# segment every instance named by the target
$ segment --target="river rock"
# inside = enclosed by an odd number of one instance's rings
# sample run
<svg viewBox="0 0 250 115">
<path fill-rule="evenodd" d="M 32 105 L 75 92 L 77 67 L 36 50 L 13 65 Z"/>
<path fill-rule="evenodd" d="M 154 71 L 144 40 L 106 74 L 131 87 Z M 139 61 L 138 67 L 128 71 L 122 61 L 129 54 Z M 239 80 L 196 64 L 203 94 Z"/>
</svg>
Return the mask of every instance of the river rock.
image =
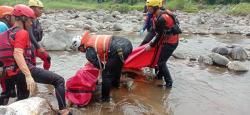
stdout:
<svg viewBox="0 0 250 115">
<path fill-rule="evenodd" d="M 235 61 L 231 62 L 227 65 L 228 69 L 236 72 L 247 72 L 248 70 L 248 69 L 242 62 L 238 61 Z"/>
<path fill-rule="evenodd" d="M 122 28 L 121 24 L 117 24 L 117 23 L 113 25 L 113 30 L 116 31 L 121 31 L 122 29 Z"/>
<path fill-rule="evenodd" d="M 250 33 L 247 33 L 246 36 L 250 36 Z"/>
<path fill-rule="evenodd" d="M 202 24 L 206 23 L 205 22 L 204 19 L 203 19 L 199 16 L 194 16 L 190 18 L 190 23 L 193 24 L 197 25 Z"/>
<path fill-rule="evenodd" d="M 209 65 L 213 65 L 213 61 L 212 58 L 211 58 L 208 56 L 199 56 L 198 61 L 199 63 L 203 63 Z"/>
<path fill-rule="evenodd" d="M 226 47 L 216 47 L 212 49 L 212 52 L 217 53 L 223 55 L 228 55 L 229 53 L 229 49 Z"/>
<path fill-rule="evenodd" d="M 105 17 L 104 15 L 103 22 L 114 22 L 115 20 L 115 18 L 111 15 L 106 15 Z"/>
<path fill-rule="evenodd" d="M 179 52 L 175 52 L 171 55 L 175 58 L 178 59 L 185 59 L 185 58 L 184 54 L 183 54 Z"/>
<path fill-rule="evenodd" d="M 43 42 L 42 40 L 42 45 L 45 46 L 46 49 L 49 50 L 66 50 L 70 43 L 71 39 L 71 38 L 66 32 L 62 30 L 60 30 L 53 32 L 49 33 L 49 35 L 45 36 Z"/>
<path fill-rule="evenodd" d="M 92 27 L 88 24 L 84 24 L 83 27 L 84 30 L 90 30 L 91 28 Z"/>
<path fill-rule="evenodd" d="M 230 55 L 232 59 L 237 60 L 246 60 L 248 56 L 246 50 L 244 48 L 237 46 L 239 47 L 234 47 L 231 52 Z"/>
<path fill-rule="evenodd" d="M 216 53 L 212 53 L 212 54 L 207 55 L 212 59 L 213 63 L 218 65 L 225 66 L 229 63 L 229 59 L 224 56 L 221 55 Z"/>
<path fill-rule="evenodd" d="M 106 15 L 106 11 L 101 9 L 102 10 L 99 10 L 96 12 L 97 16 L 105 16 Z"/>
<path fill-rule="evenodd" d="M 119 11 L 114 11 L 110 14 L 114 17 L 115 17 L 121 14 Z"/>
<path fill-rule="evenodd" d="M 51 106 L 48 101 L 42 98 L 38 97 L 32 97 L 27 99 L 15 102 L 7 106 L 1 106 L 0 109 L 0 114 L 3 115 L 50 115 L 54 114 L 53 109 L 52 110 Z"/>
</svg>

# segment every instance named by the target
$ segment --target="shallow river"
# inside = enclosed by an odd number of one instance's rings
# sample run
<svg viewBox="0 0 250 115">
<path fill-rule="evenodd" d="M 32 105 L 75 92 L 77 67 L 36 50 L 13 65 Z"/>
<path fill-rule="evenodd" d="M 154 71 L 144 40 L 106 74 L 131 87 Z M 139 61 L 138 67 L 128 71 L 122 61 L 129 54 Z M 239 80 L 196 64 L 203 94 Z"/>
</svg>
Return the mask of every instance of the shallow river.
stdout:
<svg viewBox="0 0 250 115">
<path fill-rule="evenodd" d="M 172 89 L 166 89 L 155 86 L 161 81 L 153 81 L 143 82 L 139 81 L 134 83 L 133 89 L 130 91 L 123 87 L 119 89 L 114 89 L 112 92 L 112 99 L 111 103 L 99 103 L 95 102 L 84 108 L 72 108 L 75 115 L 132 115 L 147 115 L 151 114 L 156 115 L 249 115 L 250 111 L 250 72 L 240 74 L 228 71 L 227 68 L 223 68 L 214 66 L 208 66 L 202 65 L 197 62 L 192 62 L 188 59 L 182 60 L 171 58 L 167 63 L 173 78 L 174 82 Z M 239 44 L 242 46 L 250 45 L 250 39 L 245 37 L 234 35 L 236 36 L 217 36 L 183 35 L 182 38 L 184 38 L 180 43 L 177 50 L 188 56 L 193 56 L 198 57 L 199 55 L 208 54 L 211 50 L 213 48 L 217 46 L 221 46 L 233 44 Z M 85 55 L 86 54 L 62 51 L 60 52 L 50 52 L 53 64 L 52 66 L 52 70 L 61 75 L 66 79 L 67 79 L 74 75 L 76 71 L 86 63 Z M 52 101 L 54 106 L 56 107 L 56 101 L 55 97 L 51 95 L 47 95 L 48 89 L 40 85 L 40 94 L 45 94 L 44 97 Z M 133 34 L 128 34 L 129 38 L 133 43 L 134 48 L 143 40 L 138 35 L 131 33 Z M 250 61 L 246 61 L 242 63 L 245 63 L 249 69 L 250 67 Z"/>
</svg>

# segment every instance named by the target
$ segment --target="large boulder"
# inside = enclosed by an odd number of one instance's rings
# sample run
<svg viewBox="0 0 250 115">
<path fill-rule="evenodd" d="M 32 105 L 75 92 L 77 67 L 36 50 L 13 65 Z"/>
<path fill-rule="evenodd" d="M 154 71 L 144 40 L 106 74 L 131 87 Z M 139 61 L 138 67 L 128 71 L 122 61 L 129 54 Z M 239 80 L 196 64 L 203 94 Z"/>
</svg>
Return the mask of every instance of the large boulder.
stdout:
<svg viewBox="0 0 250 115">
<path fill-rule="evenodd" d="M 49 33 L 46 37 L 45 35 L 43 42 L 42 40 L 42 45 L 48 50 L 65 50 L 69 47 L 71 39 L 71 36 L 64 31 L 63 30 L 59 30 L 57 31 Z"/>
<path fill-rule="evenodd" d="M 52 110 L 51 106 L 48 101 L 42 98 L 38 97 L 32 97 L 27 99 L 15 102 L 7 106 L 1 106 L 0 109 L 0 114 L 3 115 L 53 115 L 54 113 L 53 108 Z"/>
<path fill-rule="evenodd" d="M 232 59 L 237 60 L 246 60 L 248 56 L 246 50 L 241 47 L 237 46 L 239 47 L 234 47 L 231 52 L 230 55 Z"/>
<path fill-rule="evenodd" d="M 228 69 L 236 72 L 247 72 L 248 70 L 248 69 L 242 62 L 238 61 L 235 61 L 231 62 L 227 65 Z"/>
<path fill-rule="evenodd" d="M 229 53 L 229 49 L 226 47 L 216 47 L 212 49 L 212 52 L 217 53 L 223 55 L 228 55 Z"/>
<path fill-rule="evenodd" d="M 212 53 L 212 54 L 207 55 L 212 59 L 213 63 L 218 65 L 225 66 L 229 63 L 229 59 L 224 56 L 221 55 L 216 53 Z"/>
</svg>

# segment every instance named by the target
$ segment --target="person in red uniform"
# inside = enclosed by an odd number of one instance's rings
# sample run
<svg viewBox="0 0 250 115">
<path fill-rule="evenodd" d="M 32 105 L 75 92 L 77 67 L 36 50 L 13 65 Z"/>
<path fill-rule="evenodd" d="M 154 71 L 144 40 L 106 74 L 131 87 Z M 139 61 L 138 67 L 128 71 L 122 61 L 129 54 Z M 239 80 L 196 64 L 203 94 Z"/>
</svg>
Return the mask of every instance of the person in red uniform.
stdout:
<svg viewBox="0 0 250 115">
<path fill-rule="evenodd" d="M 159 69 L 157 76 L 160 80 L 163 76 L 164 78 L 165 84 L 161 84 L 160 86 L 164 86 L 171 89 L 173 81 L 170 73 L 166 64 L 167 61 L 177 47 L 178 45 L 179 39 L 179 35 L 181 32 L 181 31 L 178 24 L 179 23 L 178 21 L 174 16 L 167 13 L 161 13 L 160 9 L 161 3 L 162 5 L 162 0 L 147 0 L 146 4 L 149 12 L 153 14 L 152 21 L 153 19 L 153 29 L 155 30 L 156 34 L 156 36 L 151 40 L 149 44 L 146 48 L 146 51 L 150 50 L 153 47 L 155 47 L 159 46 L 160 53 L 157 65 Z"/>
<path fill-rule="evenodd" d="M 34 11 L 36 17 L 33 21 L 32 28 L 29 29 L 30 36 L 32 45 L 33 45 L 32 47 L 34 52 L 34 56 L 33 61 L 34 65 L 36 65 L 36 57 L 39 57 L 43 62 L 43 68 L 47 70 L 49 70 L 51 65 L 51 58 L 48 53 L 38 42 L 40 42 L 42 40 L 43 36 L 43 30 L 41 24 L 38 19 L 42 14 L 43 12 L 43 3 L 39 0 L 29 0 L 29 4 L 30 8 Z"/>
<path fill-rule="evenodd" d="M 64 115 L 72 115 L 66 107 L 65 94 L 65 83 L 64 78 L 50 71 L 35 67 L 32 63 L 32 58 L 31 43 L 29 36 L 29 32 L 27 31 L 32 25 L 32 21 L 35 17 L 33 10 L 27 6 L 25 5 L 19 4 L 14 7 L 14 11 L 12 13 L 13 16 L 15 16 L 15 23 L 13 27 L 9 31 L 11 34 L 10 33 L 8 37 L 7 43 L 9 43 L 12 48 L 6 48 L 5 50 L 1 50 L 1 59 L 0 61 L 4 63 L 4 77 L 8 77 L 7 78 L 12 80 L 16 84 L 17 88 L 17 99 L 19 100 L 23 99 L 28 98 L 29 94 L 33 95 L 35 92 L 36 87 L 36 83 L 35 82 L 46 84 L 50 84 L 54 86 L 55 87 L 56 95 L 59 107 L 59 114 Z M 0 46 L 0 48 L 4 48 L 4 46 Z M 6 54 L 4 58 L 2 54 Z M 14 52 L 12 53 L 7 53 L 9 52 Z M 12 50 L 7 50 L 7 49 L 11 49 Z"/>
</svg>

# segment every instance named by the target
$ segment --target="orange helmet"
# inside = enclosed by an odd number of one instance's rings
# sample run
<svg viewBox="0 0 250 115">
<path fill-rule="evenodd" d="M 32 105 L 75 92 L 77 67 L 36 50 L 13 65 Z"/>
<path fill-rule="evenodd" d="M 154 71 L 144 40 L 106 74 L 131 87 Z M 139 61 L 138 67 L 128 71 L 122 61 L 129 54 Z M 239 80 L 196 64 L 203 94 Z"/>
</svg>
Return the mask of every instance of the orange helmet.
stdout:
<svg viewBox="0 0 250 115">
<path fill-rule="evenodd" d="M 14 8 L 9 6 L 0 6 L 0 18 L 2 18 L 6 15 L 11 15 L 12 11 L 13 13 Z"/>
</svg>

